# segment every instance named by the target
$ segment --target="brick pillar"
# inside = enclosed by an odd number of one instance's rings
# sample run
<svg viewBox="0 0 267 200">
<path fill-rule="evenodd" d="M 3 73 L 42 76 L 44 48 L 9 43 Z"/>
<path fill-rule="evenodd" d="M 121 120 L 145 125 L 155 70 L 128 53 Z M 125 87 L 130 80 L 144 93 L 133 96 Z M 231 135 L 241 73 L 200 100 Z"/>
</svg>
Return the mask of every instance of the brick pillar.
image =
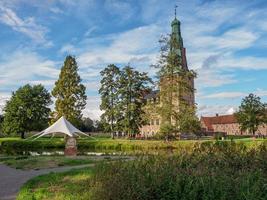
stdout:
<svg viewBox="0 0 267 200">
<path fill-rule="evenodd" d="M 77 154 L 77 145 L 76 138 L 72 137 L 67 137 L 66 140 L 64 155 L 67 156 L 76 156 Z"/>
</svg>

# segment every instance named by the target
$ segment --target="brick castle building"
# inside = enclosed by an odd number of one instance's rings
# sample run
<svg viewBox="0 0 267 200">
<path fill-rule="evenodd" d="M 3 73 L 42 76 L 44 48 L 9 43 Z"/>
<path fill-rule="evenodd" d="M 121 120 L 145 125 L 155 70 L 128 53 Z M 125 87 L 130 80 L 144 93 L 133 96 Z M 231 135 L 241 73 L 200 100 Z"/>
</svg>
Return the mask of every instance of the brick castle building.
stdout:
<svg viewBox="0 0 267 200">
<path fill-rule="evenodd" d="M 233 115 L 223 115 L 219 116 L 218 113 L 216 116 L 210 117 L 201 117 L 201 126 L 203 131 L 212 133 L 213 132 L 220 132 L 224 133 L 228 135 L 249 135 L 251 134 L 247 131 L 242 131 L 240 130 L 240 126 L 237 121 L 236 117 L 232 114 Z M 267 125 L 261 125 L 256 133 L 256 135 L 267 135 Z"/>
</svg>

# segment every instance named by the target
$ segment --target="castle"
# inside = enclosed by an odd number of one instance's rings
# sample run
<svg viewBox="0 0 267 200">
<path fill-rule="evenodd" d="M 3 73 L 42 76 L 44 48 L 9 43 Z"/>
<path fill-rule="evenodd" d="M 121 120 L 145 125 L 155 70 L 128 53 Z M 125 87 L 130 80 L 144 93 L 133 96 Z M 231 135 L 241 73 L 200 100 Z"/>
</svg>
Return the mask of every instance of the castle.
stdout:
<svg viewBox="0 0 267 200">
<path fill-rule="evenodd" d="M 178 88 L 176 92 L 172 92 L 171 95 L 172 101 L 168 106 L 172 108 L 175 111 L 179 111 L 180 107 L 182 103 L 186 102 L 187 105 L 195 105 L 194 86 L 194 77 L 188 78 L 189 77 L 184 77 L 178 72 L 182 70 L 188 72 L 190 71 L 187 64 L 186 53 L 186 49 L 183 44 L 183 40 L 181 34 L 181 22 L 177 19 L 175 13 L 175 18 L 171 24 L 172 31 L 171 32 L 170 40 L 175 41 L 170 46 L 169 53 L 172 53 L 178 58 L 173 72 L 171 75 L 168 73 L 162 74 L 159 78 L 158 90 L 153 91 L 149 93 L 144 96 L 144 109 L 147 123 L 140 128 L 141 137 L 150 137 L 155 135 L 159 132 L 161 124 L 166 120 L 166 117 L 169 117 L 169 114 L 159 113 L 158 110 L 164 106 L 165 100 L 167 95 L 162 91 L 165 91 L 172 87 Z M 240 126 L 237 121 L 236 117 L 233 115 L 221 115 L 223 116 L 215 115 L 217 116 L 207 117 L 201 116 L 200 120 L 201 124 L 202 132 L 209 133 L 212 135 L 217 132 L 223 133 L 229 135 L 247 135 L 251 134 L 247 131 L 241 131 Z M 181 80 L 185 81 L 193 90 L 181 94 L 180 90 L 181 84 L 180 86 Z M 260 126 L 257 132 L 258 135 L 267 135 L 267 125 L 265 124 Z M 182 95 L 182 100 L 185 102 L 181 102 L 181 99 L 179 95 Z M 170 121 L 174 121 L 171 118 Z"/>
<path fill-rule="evenodd" d="M 177 19 L 175 14 L 175 19 L 172 21 L 171 26 L 172 30 L 171 32 L 170 39 L 174 42 L 170 44 L 169 53 L 171 53 L 176 57 L 175 66 L 172 70 L 172 73 L 164 73 L 160 75 L 158 87 L 159 89 L 149 93 L 144 96 L 144 109 L 147 117 L 146 121 L 147 121 L 146 125 L 145 125 L 140 128 L 140 132 L 142 137 L 149 137 L 153 136 L 159 132 L 160 126 L 166 116 L 164 116 L 164 113 L 160 114 L 158 113 L 156 108 L 163 107 L 167 95 L 162 91 L 165 91 L 172 87 L 176 88 L 171 93 L 172 102 L 170 106 L 175 110 L 178 111 L 182 103 L 181 100 L 180 95 L 182 95 L 183 102 L 189 105 L 195 105 L 194 86 L 194 77 L 186 77 L 182 75 L 179 71 L 189 72 L 186 56 L 186 49 L 183 44 L 183 40 L 181 34 L 181 22 Z M 185 93 L 181 91 L 181 80 L 185 82 L 193 89 Z M 172 119 L 169 120 L 173 121 Z"/>
</svg>

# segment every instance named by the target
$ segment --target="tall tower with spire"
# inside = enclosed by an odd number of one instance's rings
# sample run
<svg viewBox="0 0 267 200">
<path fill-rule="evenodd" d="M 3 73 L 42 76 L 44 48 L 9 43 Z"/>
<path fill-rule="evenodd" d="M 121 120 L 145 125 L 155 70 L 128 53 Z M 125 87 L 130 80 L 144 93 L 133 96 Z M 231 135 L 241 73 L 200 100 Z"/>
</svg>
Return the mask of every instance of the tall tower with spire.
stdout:
<svg viewBox="0 0 267 200">
<path fill-rule="evenodd" d="M 180 62 L 178 67 L 180 67 L 183 69 L 188 70 L 187 62 L 186 57 L 186 50 L 183 45 L 183 39 L 181 35 L 181 22 L 177 19 L 176 14 L 176 6 L 175 9 L 175 17 L 171 24 L 172 30 L 171 35 L 171 39 L 173 42 L 171 43 L 170 50 L 171 51 L 175 52 L 179 58 Z"/>
<path fill-rule="evenodd" d="M 177 6 L 175 6 L 175 16 L 172 22 L 171 23 L 171 31 L 169 45 L 169 57 L 166 62 L 169 63 L 166 65 L 171 67 L 167 68 L 166 69 L 166 73 L 162 73 L 161 77 L 160 78 L 160 90 L 165 90 L 171 88 L 169 87 L 173 87 L 177 88 L 177 91 L 180 91 L 179 88 L 181 88 L 181 82 L 188 85 L 188 87 L 194 88 L 194 77 L 186 77 L 185 74 L 190 72 L 190 71 L 187 64 L 186 52 L 186 48 L 184 47 L 183 40 L 181 32 L 181 23 L 177 18 L 176 14 L 176 10 Z M 195 104 L 194 99 L 194 93 L 192 89 L 192 92 L 187 92 L 186 94 L 182 94 L 183 98 L 188 105 L 193 105 Z M 178 92 L 179 94 L 174 94 L 174 96 L 177 95 L 181 95 L 181 93 L 182 92 Z M 178 103 L 179 105 L 179 101 L 175 101 Z"/>
<path fill-rule="evenodd" d="M 159 90 L 153 91 L 145 96 L 144 95 L 145 104 L 144 108 L 146 115 L 146 120 L 149 123 L 140 128 L 141 135 L 145 137 L 149 136 L 153 136 L 154 134 L 159 133 L 161 125 L 169 123 L 173 125 L 177 124 L 177 113 L 183 112 L 185 107 L 190 107 L 195 105 L 194 92 L 194 76 L 190 76 L 192 71 L 188 68 L 186 56 L 186 48 L 184 47 L 183 40 L 181 33 L 181 22 L 177 19 L 176 14 L 176 6 L 175 9 L 175 15 L 174 19 L 171 23 L 171 32 L 169 41 L 167 43 L 169 52 L 163 52 L 166 53 L 164 59 L 161 74 L 160 72 Z"/>
</svg>

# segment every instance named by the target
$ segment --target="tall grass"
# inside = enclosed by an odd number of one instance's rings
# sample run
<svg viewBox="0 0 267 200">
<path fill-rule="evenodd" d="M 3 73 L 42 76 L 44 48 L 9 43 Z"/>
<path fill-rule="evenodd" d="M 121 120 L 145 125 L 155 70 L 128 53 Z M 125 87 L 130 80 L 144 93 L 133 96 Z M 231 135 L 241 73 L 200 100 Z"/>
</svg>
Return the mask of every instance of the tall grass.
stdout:
<svg viewBox="0 0 267 200">
<path fill-rule="evenodd" d="M 101 200 L 140 200 L 166 200 L 170 199 L 189 200 L 224 200 L 228 199 L 243 200 L 248 200 L 267 199 L 267 150 L 265 145 L 260 145 L 254 148 L 248 148 L 244 145 L 233 143 L 217 142 L 215 143 L 203 143 L 195 144 L 191 151 L 182 150 L 178 153 L 174 155 L 144 156 L 129 162 L 119 162 L 97 165 L 89 184 L 92 195 L 92 199 Z"/>
</svg>

